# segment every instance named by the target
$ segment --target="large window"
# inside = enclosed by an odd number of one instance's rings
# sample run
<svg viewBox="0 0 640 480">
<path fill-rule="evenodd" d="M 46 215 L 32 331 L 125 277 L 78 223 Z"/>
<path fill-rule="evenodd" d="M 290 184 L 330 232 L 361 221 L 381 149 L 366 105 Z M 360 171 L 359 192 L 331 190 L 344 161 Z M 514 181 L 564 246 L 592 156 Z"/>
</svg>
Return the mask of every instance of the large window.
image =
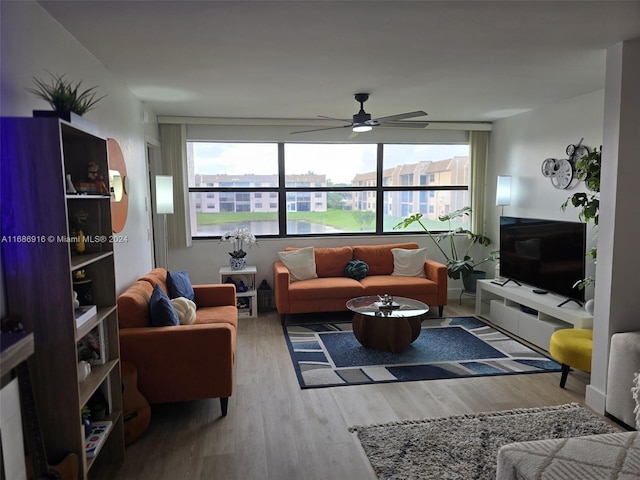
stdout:
<svg viewBox="0 0 640 480">
<path fill-rule="evenodd" d="M 189 141 L 187 145 L 189 177 L 191 231 L 194 238 L 217 237 L 238 226 L 249 227 L 254 234 L 267 236 L 389 233 L 406 216 L 416 213 L 424 214 L 423 222 L 435 230 L 444 228 L 437 220 L 438 215 L 469 205 L 469 184 L 470 170 L 468 145 L 425 145 L 327 144 L 223 143 Z"/>
</svg>

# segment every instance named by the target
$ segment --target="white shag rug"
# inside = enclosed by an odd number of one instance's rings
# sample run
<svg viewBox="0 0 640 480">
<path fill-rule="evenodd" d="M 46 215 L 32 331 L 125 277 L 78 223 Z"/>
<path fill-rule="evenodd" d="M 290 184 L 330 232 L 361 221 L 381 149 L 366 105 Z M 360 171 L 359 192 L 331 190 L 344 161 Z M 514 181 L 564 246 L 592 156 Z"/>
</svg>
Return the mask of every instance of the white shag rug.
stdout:
<svg viewBox="0 0 640 480">
<path fill-rule="evenodd" d="M 560 438 L 619 432 L 620 430 L 577 403 L 563 405 L 435 418 L 413 421 L 403 421 L 377 425 L 351 427 L 350 431 L 355 432 L 379 479 L 495 480 L 498 450 L 501 446 L 516 442 L 555 438 Z"/>
</svg>

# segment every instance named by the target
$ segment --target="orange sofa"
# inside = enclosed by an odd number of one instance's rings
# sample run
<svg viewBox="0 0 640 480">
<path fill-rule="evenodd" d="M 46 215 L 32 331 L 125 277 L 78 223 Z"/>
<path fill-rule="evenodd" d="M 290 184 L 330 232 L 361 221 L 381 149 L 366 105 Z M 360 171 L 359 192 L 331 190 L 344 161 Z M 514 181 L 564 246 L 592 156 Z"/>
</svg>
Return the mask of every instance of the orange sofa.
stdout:
<svg viewBox="0 0 640 480">
<path fill-rule="evenodd" d="M 339 311 L 347 310 L 346 303 L 349 299 L 360 296 L 385 294 L 408 297 L 424 302 L 432 308 L 438 305 L 440 317 L 447 302 L 448 277 L 446 265 L 427 259 L 425 263 L 426 278 L 391 275 L 394 269 L 394 260 L 391 248 L 418 249 L 418 243 L 399 243 L 392 244 L 314 248 L 317 278 L 291 282 L 289 270 L 280 260 L 273 263 L 275 303 L 284 325 L 286 314 Z M 344 276 L 344 268 L 350 260 L 362 260 L 369 266 L 369 271 L 365 279 L 357 280 Z"/>
<path fill-rule="evenodd" d="M 150 403 L 176 402 L 210 398 L 220 398 L 222 415 L 227 415 L 228 400 L 233 390 L 233 372 L 236 344 L 237 316 L 235 285 L 229 284 L 193 285 L 197 307 L 195 324 L 155 327 L 150 324 L 149 304 L 154 285 L 159 284 L 167 294 L 166 269 L 157 268 L 139 279 L 117 298 L 121 360 L 135 364 L 138 374 L 138 389 Z"/>
</svg>

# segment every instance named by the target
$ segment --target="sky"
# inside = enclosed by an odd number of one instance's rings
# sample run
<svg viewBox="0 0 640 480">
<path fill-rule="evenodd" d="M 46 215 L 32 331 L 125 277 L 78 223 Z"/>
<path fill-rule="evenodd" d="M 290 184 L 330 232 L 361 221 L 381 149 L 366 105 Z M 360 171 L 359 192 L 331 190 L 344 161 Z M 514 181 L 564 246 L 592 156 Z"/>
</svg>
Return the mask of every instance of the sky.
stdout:
<svg viewBox="0 0 640 480">
<path fill-rule="evenodd" d="M 356 174 L 375 171 L 376 167 L 376 145 L 358 144 L 285 144 L 285 174 L 303 174 L 311 171 L 317 174 L 325 174 L 327 178 L 335 183 L 350 183 Z M 196 142 L 194 146 L 194 166 L 196 174 L 277 174 L 277 144 L 269 143 L 224 143 Z M 385 145 L 384 168 L 426 160 L 435 161 L 460 156 L 469 156 L 469 146 L 465 145 Z"/>
</svg>

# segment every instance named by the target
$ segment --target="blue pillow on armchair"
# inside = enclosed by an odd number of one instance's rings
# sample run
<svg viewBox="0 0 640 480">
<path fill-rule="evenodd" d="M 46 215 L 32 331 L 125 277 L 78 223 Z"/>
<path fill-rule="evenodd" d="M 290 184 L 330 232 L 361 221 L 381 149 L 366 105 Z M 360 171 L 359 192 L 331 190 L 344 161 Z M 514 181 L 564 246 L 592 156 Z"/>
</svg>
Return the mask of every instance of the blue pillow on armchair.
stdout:
<svg viewBox="0 0 640 480">
<path fill-rule="evenodd" d="M 153 289 L 149 304 L 150 312 L 150 318 L 151 326 L 157 327 L 162 326 L 176 326 L 180 324 L 178 315 L 169 298 L 160 285 L 156 284 Z"/>
<path fill-rule="evenodd" d="M 167 271 L 167 278 L 166 282 L 169 296 L 172 299 L 180 297 L 184 297 L 192 301 L 195 299 L 195 294 L 190 280 L 186 270 L 173 273 Z"/>
</svg>

